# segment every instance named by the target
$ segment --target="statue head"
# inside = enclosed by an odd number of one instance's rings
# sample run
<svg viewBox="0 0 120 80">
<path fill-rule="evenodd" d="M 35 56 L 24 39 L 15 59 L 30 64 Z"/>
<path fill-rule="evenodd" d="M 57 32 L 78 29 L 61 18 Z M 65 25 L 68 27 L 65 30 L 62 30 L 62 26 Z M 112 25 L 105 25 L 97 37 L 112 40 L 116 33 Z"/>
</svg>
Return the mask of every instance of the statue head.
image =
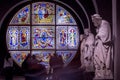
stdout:
<svg viewBox="0 0 120 80">
<path fill-rule="evenodd" d="M 86 28 L 84 29 L 84 33 L 87 37 L 89 35 L 90 31 L 90 29 Z"/>
<path fill-rule="evenodd" d="M 93 23 L 95 27 L 99 27 L 102 21 L 102 17 L 98 14 L 95 14 L 91 16 L 92 20 Z"/>
<path fill-rule="evenodd" d="M 84 37 L 84 34 L 81 34 L 80 37 L 80 41 L 82 41 Z"/>
</svg>

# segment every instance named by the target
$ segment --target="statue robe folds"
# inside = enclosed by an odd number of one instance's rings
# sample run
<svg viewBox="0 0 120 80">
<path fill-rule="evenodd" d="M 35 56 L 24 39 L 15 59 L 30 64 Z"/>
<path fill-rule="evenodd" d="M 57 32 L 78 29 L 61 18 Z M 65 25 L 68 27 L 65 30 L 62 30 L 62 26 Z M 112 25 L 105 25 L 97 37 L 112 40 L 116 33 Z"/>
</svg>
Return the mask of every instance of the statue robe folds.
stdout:
<svg viewBox="0 0 120 80">
<path fill-rule="evenodd" d="M 90 35 L 86 38 L 84 50 L 85 50 L 84 53 L 84 64 L 86 68 L 86 71 L 89 72 L 93 72 L 94 71 L 93 62 L 93 56 L 94 50 L 93 52 L 94 46 L 94 35 L 91 33 L 88 34 Z"/>
<path fill-rule="evenodd" d="M 81 44 L 80 48 L 81 54 L 80 53 L 81 57 L 80 55 L 81 67 L 82 69 L 85 68 L 84 61 L 84 57 L 85 49 L 84 51 L 85 44 L 85 40 L 84 38 L 81 42 Z"/>
<path fill-rule="evenodd" d="M 102 20 L 102 22 L 99 28 L 98 29 L 97 35 L 96 35 L 95 39 L 95 43 L 94 58 L 95 72 L 95 76 L 97 77 L 106 78 L 104 77 L 109 77 L 109 79 L 112 75 L 110 68 L 112 66 L 110 64 L 112 60 L 111 56 L 112 57 L 113 56 L 112 51 L 111 35 L 111 33 L 110 25 L 107 21 L 103 20 Z"/>
</svg>

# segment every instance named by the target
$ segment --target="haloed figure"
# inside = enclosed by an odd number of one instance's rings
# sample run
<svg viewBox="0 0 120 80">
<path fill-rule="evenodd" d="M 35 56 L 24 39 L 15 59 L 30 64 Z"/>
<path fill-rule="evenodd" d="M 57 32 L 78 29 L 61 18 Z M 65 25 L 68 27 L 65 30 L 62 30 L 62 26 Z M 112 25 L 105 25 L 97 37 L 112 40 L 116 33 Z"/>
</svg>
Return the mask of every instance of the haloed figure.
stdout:
<svg viewBox="0 0 120 80">
<path fill-rule="evenodd" d="M 112 61 L 111 56 L 112 58 L 112 53 L 111 38 L 111 32 L 110 25 L 106 20 L 102 20 L 102 18 L 99 14 L 95 14 L 93 15 L 92 16 L 92 21 L 97 30 L 97 33 L 95 37 L 95 44 L 94 57 L 95 73 L 95 78 L 99 78 L 103 79 L 108 78 L 112 78 L 112 74 L 110 68 L 111 68 L 110 63 Z"/>
</svg>

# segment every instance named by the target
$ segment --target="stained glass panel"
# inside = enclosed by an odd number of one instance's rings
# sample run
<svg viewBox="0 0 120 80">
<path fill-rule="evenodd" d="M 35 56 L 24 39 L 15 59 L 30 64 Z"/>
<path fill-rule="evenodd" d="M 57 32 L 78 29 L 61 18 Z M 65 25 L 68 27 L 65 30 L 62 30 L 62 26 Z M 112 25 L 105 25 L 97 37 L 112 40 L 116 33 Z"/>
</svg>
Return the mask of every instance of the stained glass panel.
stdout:
<svg viewBox="0 0 120 80">
<path fill-rule="evenodd" d="M 41 63 L 41 64 L 45 65 L 49 65 L 49 62 L 50 56 L 54 54 L 56 52 L 52 51 L 32 51 L 32 55 L 35 55 L 37 60 L 39 61 L 43 61 L 39 63 Z"/>
<path fill-rule="evenodd" d="M 30 5 L 26 6 L 17 12 L 15 15 L 12 19 L 10 23 L 11 24 L 29 24 L 30 22 L 30 6 L 28 6 Z"/>
<path fill-rule="evenodd" d="M 26 58 L 27 56 L 30 52 L 31 51 L 10 51 L 11 56 L 14 61 L 15 61 L 21 68 L 22 64 Z"/>
<path fill-rule="evenodd" d="M 54 4 L 49 2 L 50 3 L 46 2 L 37 2 L 39 3 L 35 3 L 31 6 L 33 7 L 32 13 L 33 11 L 33 14 L 55 14 L 55 13 L 54 9 L 55 11 Z"/>
<path fill-rule="evenodd" d="M 55 48 L 54 45 L 55 41 L 54 43 L 54 38 L 50 37 L 45 37 L 37 38 L 39 37 L 34 37 L 33 40 L 33 47 L 32 45 L 33 49 L 54 49 Z"/>
<path fill-rule="evenodd" d="M 75 20 L 74 19 L 68 11 L 67 11 L 63 8 L 57 5 L 57 7 L 56 14 L 57 12 L 56 17 L 57 15 L 56 20 L 57 24 L 64 25 L 62 24 L 66 25 L 70 24 L 68 25 L 72 24 L 76 24 Z"/>
<path fill-rule="evenodd" d="M 40 1 L 39 3 L 35 3 L 31 6 L 33 7 L 32 13 L 33 15 L 32 16 L 33 20 L 32 18 L 33 22 L 33 24 L 54 24 L 54 19 L 55 21 L 54 17 L 55 19 L 55 15 L 54 15 L 55 13 L 54 9 L 55 11 L 54 4 L 50 3 L 44 2 L 41 3 Z"/>
<path fill-rule="evenodd" d="M 19 35 L 18 27 L 16 26 L 9 26 L 8 28 L 6 37 L 8 49 L 12 50 L 13 49 L 18 49 L 18 33 Z"/>
<path fill-rule="evenodd" d="M 50 15 L 46 16 L 42 15 L 43 16 L 39 15 L 32 15 L 32 24 L 54 24 L 55 22 L 55 18 L 54 20 L 55 16 L 54 15 Z"/>
<path fill-rule="evenodd" d="M 56 31 L 57 32 L 56 35 L 56 43 L 57 49 L 67 49 L 67 26 L 57 26 Z"/>
<path fill-rule="evenodd" d="M 32 30 L 33 34 L 32 32 L 32 37 L 54 37 L 55 33 L 55 27 L 53 26 L 33 26 Z"/>
<path fill-rule="evenodd" d="M 79 40 L 78 29 L 76 26 L 69 26 L 68 29 L 68 48 L 71 49 L 77 49 L 78 47 Z"/>
<path fill-rule="evenodd" d="M 74 57 L 76 52 L 77 51 L 57 51 L 56 53 L 59 55 L 61 55 L 64 63 L 65 63 L 65 65 L 69 64 Z"/>
<path fill-rule="evenodd" d="M 19 36 L 20 40 L 19 38 L 20 42 L 19 40 L 20 44 L 20 49 L 29 49 L 30 47 L 30 27 L 28 26 L 20 26 L 20 38 Z"/>
</svg>

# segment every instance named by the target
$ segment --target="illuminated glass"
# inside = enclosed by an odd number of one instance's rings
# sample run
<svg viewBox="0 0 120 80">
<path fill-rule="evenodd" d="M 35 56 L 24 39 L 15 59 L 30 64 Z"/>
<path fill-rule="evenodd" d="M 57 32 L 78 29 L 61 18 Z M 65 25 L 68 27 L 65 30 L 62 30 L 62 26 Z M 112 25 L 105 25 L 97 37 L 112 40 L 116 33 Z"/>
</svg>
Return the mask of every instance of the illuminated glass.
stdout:
<svg viewBox="0 0 120 80">
<path fill-rule="evenodd" d="M 28 26 L 21 26 L 19 27 L 20 29 L 19 39 L 20 41 L 19 40 L 20 45 L 20 49 L 29 49 L 30 47 L 30 27 Z"/>
<path fill-rule="evenodd" d="M 67 26 L 57 26 L 56 30 L 57 28 L 57 35 L 56 33 L 57 39 L 56 40 L 57 44 L 56 42 L 57 49 L 67 49 Z"/>
<path fill-rule="evenodd" d="M 76 23 L 71 14 L 63 8 L 57 5 L 57 7 L 56 14 L 57 12 L 56 16 L 57 14 L 56 20 L 57 24 L 61 25 L 65 24 L 63 25 L 67 25 L 76 24 Z"/>
<path fill-rule="evenodd" d="M 54 24 L 54 22 L 55 18 L 54 20 L 55 16 L 54 14 L 55 14 L 54 4 L 45 2 L 37 2 L 39 3 L 35 3 L 31 6 L 33 7 L 32 14 L 32 18 L 33 22 L 32 20 L 33 24 Z"/>
<path fill-rule="evenodd" d="M 29 24 L 30 22 L 30 6 L 28 6 L 30 5 L 26 6 L 18 11 L 12 19 L 10 23 L 11 24 Z"/>
<path fill-rule="evenodd" d="M 77 49 L 79 44 L 77 43 L 79 43 L 79 39 L 78 30 L 77 26 L 69 26 L 68 29 L 68 48 L 71 49 Z"/>
<path fill-rule="evenodd" d="M 25 59 L 28 54 L 35 55 L 39 61 L 41 60 L 46 63 L 48 64 L 49 60 L 48 56 L 49 57 L 51 56 L 55 53 L 62 56 L 63 60 L 65 65 L 69 64 L 74 57 L 77 51 L 79 44 L 79 31 L 76 23 L 74 19 L 70 13 L 62 7 L 56 4 L 49 2 L 35 2 L 23 7 L 14 15 L 9 24 L 7 30 L 6 37 L 6 41 L 9 53 L 10 53 L 14 61 L 21 67 L 21 65 Z"/>
<path fill-rule="evenodd" d="M 26 58 L 27 56 L 30 52 L 31 51 L 11 51 L 9 52 L 13 60 L 20 66 L 22 66 L 22 64 Z"/>
<path fill-rule="evenodd" d="M 55 27 L 53 26 L 32 26 L 32 37 L 54 37 L 55 33 Z"/>
<path fill-rule="evenodd" d="M 6 39 L 7 37 L 7 43 L 8 49 L 12 49 L 10 50 L 14 49 L 18 49 L 18 33 L 19 35 L 18 27 L 16 26 L 9 26 L 7 32 Z"/>
</svg>

